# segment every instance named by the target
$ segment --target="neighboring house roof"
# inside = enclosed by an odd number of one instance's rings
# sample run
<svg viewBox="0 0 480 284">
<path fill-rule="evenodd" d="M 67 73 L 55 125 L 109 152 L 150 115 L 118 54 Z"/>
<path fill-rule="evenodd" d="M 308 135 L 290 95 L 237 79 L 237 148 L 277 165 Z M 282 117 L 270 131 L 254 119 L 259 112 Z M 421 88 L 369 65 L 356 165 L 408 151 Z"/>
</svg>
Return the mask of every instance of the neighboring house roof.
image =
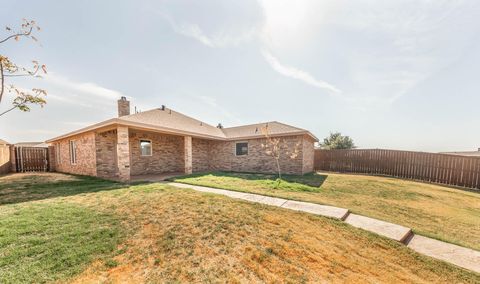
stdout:
<svg viewBox="0 0 480 284">
<path fill-rule="evenodd" d="M 159 108 L 147 111 L 111 119 L 83 128 L 46 141 L 51 142 L 86 132 L 102 128 L 106 128 L 118 125 L 122 125 L 147 130 L 157 131 L 169 134 L 180 135 L 188 135 L 193 137 L 218 140 L 234 140 L 250 138 L 257 138 L 265 136 L 260 129 L 268 124 L 269 134 L 273 136 L 300 135 L 305 134 L 311 136 L 315 141 L 319 140 L 307 130 L 291 126 L 277 122 L 272 122 L 255 124 L 228 128 L 218 128 L 168 108 L 161 109 Z"/>
<path fill-rule="evenodd" d="M 49 147 L 47 146 L 49 145 L 44 142 L 21 142 L 13 144 L 17 147 Z"/>
<path fill-rule="evenodd" d="M 441 154 L 459 155 L 462 156 L 476 156 L 480 157 L 480 149 L 477 151 L 467 151 L 449 152 L 441 152 Z"/>
</svg>

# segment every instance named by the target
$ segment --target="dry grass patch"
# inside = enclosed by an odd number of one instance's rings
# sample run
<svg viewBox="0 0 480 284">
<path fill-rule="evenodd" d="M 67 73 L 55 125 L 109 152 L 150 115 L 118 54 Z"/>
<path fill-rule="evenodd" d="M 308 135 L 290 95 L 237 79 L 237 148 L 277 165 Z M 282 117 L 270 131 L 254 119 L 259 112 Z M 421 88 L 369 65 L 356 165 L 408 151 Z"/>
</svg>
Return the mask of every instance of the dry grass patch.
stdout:
<svg viewBox="0 0 480 284">
<path fill-rule="evenodd" d="M 330 282 L 405 282 L 425 283 L 430 282 L 474 282 L 480 280 L 479 276 L 447 264 L 421 256 L 395 242 L 381 238 L 333 220 L 287 210 L 239 201 L 223 197 L 177 189 L 159 184 L 134 186 L 129 189 L 68 198 L 68 202 L 78 203 L 124 217 L 123 226 L 131 237 L 118 248 L 119 254 L 112 259 L 113 268 L 99 261 L 75 279 L 76 283 L 111 282 L 115 283 L 170 282 L 221 282 L 234 283 L 257 282 L 285 282 L 296 283 L 325 281 Z"/>
<path fill-rule="evenodd" d="M 68 189 L 64 183 L 31 184 L 24 188 L 27 192 L 39 190 L 48 198 L 11 204 L 0 204 L 0 219 L 5 220 L 0 229 L 0 275 L 1 279 L 16 279 L 15 283 L 48 282 L 54 281 L 81 283 L 166 283 L 177 282 L 210 283 L 246 283 L 361 282 L 475 283 L 480 281 L 480 275 L 422 256 L 397 243 L 333 220 L 298 212 L 170 187 L 164 184 L 146 184 L 114 189 L 120 184 L 79 176 Z M 14 247 L 21 248 L 22 258 L 13 257 L 20 251 Z M 64 195 L 57 194 L 60 189 L 70 191 Z M 69 270 L 64 269 L 66 258 Z"/>
<path fill-rule="evenodd" d="M 176 178 L 175 181 L 190 184 L 201 185 L 279 197 L 347 208 L 356 213 L 410 227 L 417 233 L 479 250 L 480 244 L 478 236 L 480 231 L 480 193 L 464 191 L 457 189 L 393 178 L 371 176 L 339 174 L 330 173 L 300 176 L 285 176 L 285 180 L 278 184 L 274 175 L 229 173 L 216 172 L 216 173 L 194 175 Z"/>
</svg>

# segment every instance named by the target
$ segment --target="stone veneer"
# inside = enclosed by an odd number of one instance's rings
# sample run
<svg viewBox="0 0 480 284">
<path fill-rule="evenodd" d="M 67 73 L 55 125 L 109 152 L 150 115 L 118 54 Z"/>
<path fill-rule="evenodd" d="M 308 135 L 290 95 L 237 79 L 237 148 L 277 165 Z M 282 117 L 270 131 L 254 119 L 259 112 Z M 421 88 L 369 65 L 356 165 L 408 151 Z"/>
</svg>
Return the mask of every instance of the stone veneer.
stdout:
<svg viewBox="0 0 480 284">
<path fill-rule="evenodd" d="M 57 171 L 62 172 L 112 178 L 127 179 L 129 175 L 155 174 L 170 172 L 185 172 L 185 151 L 187 144 L 183 136 L 168 135 L 124 128 L 118 133 L 119 128 L 99 133 L 92 132 L 59 141 L 53 144 L 56 148 L 60 144 L 60 164 L 55 165 Z M 200 172 L 216 170 L 227 171 L 273 173 L 277 171 L 275 160 L 267 154 L 262 145 L 266 140 L 262 138 L 256 139 L 239 140 L 238 142 L 249 142 L 248 156 L 235 156 L 235 141 L 220 141 L 191 138 L 192 157 L 192 172 Z M 314 140 L 306 135 L 281 137 L 283 143 L 289 150 L 283 152 L 280 161 L 282 173 L 289 174 L 305 174 L 313 171 L 314 148 L 313 146 Z M 140 143 L 144 139 L 152 141 L 152 156 L 141 156 Z M 77 140 L 77 161 L 75 165 L 70 164 L 69 140 Z M 299 149 L 296 156 L 292 158 L 287 154 L 295 148 Z M 129 143 L 120 145 L 116 142 L 120 139 Z M 123 155 L 119 172 L 119 153 Z"/>
</svg>

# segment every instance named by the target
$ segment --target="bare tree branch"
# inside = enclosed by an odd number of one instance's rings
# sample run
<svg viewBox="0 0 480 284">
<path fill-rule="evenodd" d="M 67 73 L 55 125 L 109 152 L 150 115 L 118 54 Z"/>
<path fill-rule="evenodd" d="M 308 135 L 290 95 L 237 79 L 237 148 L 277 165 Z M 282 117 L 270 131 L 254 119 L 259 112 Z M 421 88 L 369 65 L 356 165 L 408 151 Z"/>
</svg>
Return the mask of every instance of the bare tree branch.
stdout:
<svg viewBox="0 0 480 284">
<path fill-rule="evenodd" d="M 2 76 L 6 77 L 15 77 L 32 76 L 36 76 L 39 70 L 40 70 L 40 66 L 38 65 L 37 64 L 34 68 L 36 69 L 32 71 L 27 71 L 27 73 L 21 74 L 6 74 Z"/>
<path fill-rule="evenodd" d="M 1 59 L 0 60 L 0 75 L 1 77 L 0 82 L 1 86 L 0 87 L 0 104 L 3 96 L 4 90 L 4 80 L 3 67 L 3 63 Z"/>
<path fill-rule="evenodd" d="M 20 36 L 30 36 L 31 33 L 33 29 L 33 25 L 32 28 L 31 26 L 28 32 L 13 34 L 0 41 L 0 44 L 5 42 L 12 38 L 14 38 Z"/>
<path fill-rule="evenodd" d="M 1 113 L 0 116 L 2 116 L 7 113 L 17 108 L 19 106 L 15 106 Z"/>
<path fill-rule="evenodd" d="M 6 85 L 5 78 L 8 77 L 40 77 L 39 72 L 43 71 L 44 74 L 47 74 L 46 65 L 41 65 L 37 60 L 32 60 L 33 66 L 32 68 L 21 67 L 11 61 L 7 55 L 0 54 L 0 104 L 6 89 L 9 93 L 14 92 L 15 96 L 12 102 L 12 107 L 1 113 L 0 116 L 1 116 L 15 109 L 18 109 L 25 112 L 30 111 L 30 105 L 38 105 L 42 107 L 46 102 L 44 97 L 48 93 L 44 90 L 35 88 L 30 91 L 26 91 L 16 87 L 13 85 Z M 11 39 L 18 41 L 20 37 L 26 37 L 38 42 L 38 39 L 32 35 L 32 31 L 35 29 L 40 32 L 40 28 L 34 20 L 23 19 L 23 22 L 17 31 L 13 31 L 8 25 L 5 30 L 12 34 L 0 40 L 0 44 L 4 43 Z"/>
</svg>

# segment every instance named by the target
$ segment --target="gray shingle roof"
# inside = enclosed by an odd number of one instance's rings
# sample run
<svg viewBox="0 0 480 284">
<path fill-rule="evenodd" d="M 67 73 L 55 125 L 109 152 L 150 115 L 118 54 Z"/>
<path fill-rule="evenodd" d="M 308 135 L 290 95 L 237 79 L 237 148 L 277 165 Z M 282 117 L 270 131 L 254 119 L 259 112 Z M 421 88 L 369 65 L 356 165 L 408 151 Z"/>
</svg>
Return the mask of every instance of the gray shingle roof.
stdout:
<svg viewBox="0 0 480 284">
<path fill-rule="evenodd" d="M 184 135 L 189 135 L 194 137 L 221 140 L 233 140 L 264 137 L 262 129 L 268 125 L 268 133 L 273 136 L 300 135 L 310 135 L 315 141 L 319 140 L 307 130 L 284 124 L 277 121 L 226 128 L 218 128 L 168 108 L 162 109 L 158 108 L 147 111 L 111 119 L 69 133 L 46 141 L 50 142 L 89 131 L 114 125 L 122 125 L 171 134 Z"/>
<path fill-rule="evenodd" d="M 124 121 L 140 123 L 155 126 L 159 126 L 165 128 L 204 135 L 225 138 L 224 133 L 218 128 L 170 109 L 165 107 L 165 110 L 159 109 L 155 109 L 125 116 L 119 118 L 120 121 Z"/>
<path fill-rule="evenodd" d="M 237 138 L 241 138 L 259 136 L 264 136 L 267 130 L 268 134 L 273 136 L 278 135 L 284 135 L 293 134 L 301 132 L 305 132 L 306 130 L 274 121 L 270 122 L 262 123 L 240 126 L 227 128 L 223 128 L 223 132 L 225 133 L 226 137 L 232 139 Z"/>
</svg>

